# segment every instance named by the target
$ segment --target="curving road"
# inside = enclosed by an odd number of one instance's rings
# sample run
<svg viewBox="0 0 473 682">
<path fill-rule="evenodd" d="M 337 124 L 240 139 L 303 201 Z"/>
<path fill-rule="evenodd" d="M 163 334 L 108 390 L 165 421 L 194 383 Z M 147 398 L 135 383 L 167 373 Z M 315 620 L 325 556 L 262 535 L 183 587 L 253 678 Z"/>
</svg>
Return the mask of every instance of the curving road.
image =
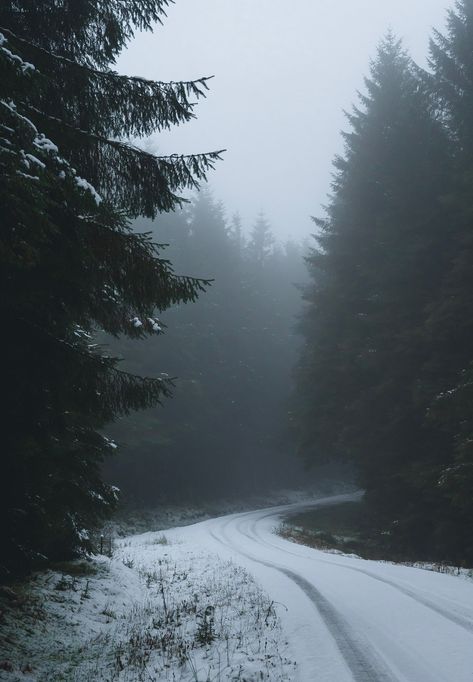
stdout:
<svg viewBox="0 0 473 682">
<path fill-rule="evenodd" d="M 350 500 L 354 496 L 338 496 L 320 500 L 316 503 L 289 505 L 217 518 L 191 526 L 170 531 L 176 537 L 241 564 L 252 573 L 276 603 L 293 657 L 298 663 L 296 681 L 309 682 L 473 682 L 473 581 L 419 569 L 324 552 L 288 542 L 273 533 L 287 512 Z"/>
</svg>

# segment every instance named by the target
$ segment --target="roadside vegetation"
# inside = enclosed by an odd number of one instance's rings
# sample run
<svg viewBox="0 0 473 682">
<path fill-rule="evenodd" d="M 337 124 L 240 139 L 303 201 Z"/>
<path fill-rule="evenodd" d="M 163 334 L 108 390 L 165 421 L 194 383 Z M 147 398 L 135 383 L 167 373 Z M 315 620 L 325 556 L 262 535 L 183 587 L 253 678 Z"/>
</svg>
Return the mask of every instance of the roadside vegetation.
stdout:
<svg viewBox="0 0 473 682">
<path fill-rule="evenodd" d="M 386 531 L 375 530 L 371 509 L 361 500 L 337 505 L 323 506 L 307 511 L 288 516 L 277 531 L 280 536 L 291 541 L 325 551 L 353 554 L 364 559 L 412 564 L 427 561 L 426 567 L 442 572 L 461 573 L 466 564 L 453 567 L 446 563 L 436 561 L 434 553 L 415 551 L 408 545 L 404 545 Z M 473 571 L 468 572 L 473 576 Z"/>
<path fill-rule="evenodd" d="M 190 551 L 160 532 L 122 540 L 115 544 L 112 557 L 98 557 L 91 561 L 64 562 L 36 576 L 28 585 L 17 584 L 5 589 L 0 596 L 2 619 L 0 623 L 0 678 L 15 682 L 83 682 L 118 682 L 147 680 L 176 681 L 244 680 L 248 682 L 266 680 L 281 682 L 294 679 L 294 663 L 288 658 L 278 612 L 281 606 L 272 602 L 245 570 L 217 557 Z"/>
</svg>

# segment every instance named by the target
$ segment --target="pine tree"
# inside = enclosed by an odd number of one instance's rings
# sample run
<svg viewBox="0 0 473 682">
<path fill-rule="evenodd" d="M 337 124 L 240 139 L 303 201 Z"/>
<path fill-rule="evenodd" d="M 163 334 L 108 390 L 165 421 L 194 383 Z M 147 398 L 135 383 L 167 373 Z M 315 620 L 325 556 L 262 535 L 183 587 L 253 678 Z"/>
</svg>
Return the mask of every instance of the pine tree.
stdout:
<svg viewBox="0 0 473 682">
<path fill-rule="evenodd" d="M 247 248 L 249 258 L 261 266 L 265 264 L 272 251 L 275 241 L 274 237 L 271 231 L 271 227 L 264 213 L 260 213 L 251 231 Z"/>
<path fill-rule="evenodd" d="M 394 36 L 388 34 L 372 64 L 361 106 L 348 116 L 352 130 L 345 135 L 345 156 L 336 159 L 333 192 L 325 220 L 318 220 L 318 246 L 308 260 L 313 283 L 306 294 L 307 306 L 302 326 L 306 341 L 298 372 L 301 449 L 309 461 L 344 459 L 354 462 L 369 499 L 386 524 L 403 517 L 411 523 L 406 534 L 413 534 L 413 521 L 421 512 L 421 497 L 435 480 L 434 463 L 442 450 L 443 438 L 426 424 L 425 412 L 431 397 L 430 385 L 420 369 L 429 357 L 429 345 L 423 331 L 426 310 L 440 288 L 449 250 L 445 243 L 445 210 L 441 196 L 448 186 L 449 148 L 424 79 Z M 423 467 L 430 484 L 422 485 L 417 468 Z M 386 527 L 389 532 L 403 532 L 399 525 Z M 422 543 L 423 526 L 419 523 L 417 540 Z"/>
<path fill-rule="evenodd" d="M 243 233 L 243 227 L 241 215 L 237 211 L 232 217 L 232 218 L 229 230 L 229 234 L 230 238 L 236 249 L 239 254 L 242 256 L 245 245 L 245 237 Z"/>
<path fill-rule="evenodd" d="M 473 0 L 456 0 L 454 9 L 448 11 L 447 18 L 447 31 L 446 36 L 436 30 L 430 43 L 430 65 L 433 71 L 431 86 L 435 94 L 451 134 L 458 146 L 457 153 L 465 157 L 468 164 L 473 164 L 473 60 L 471 50 L 473 38 Z"/>
<path fill-rule="evenodd" d="M 115 491 L 100 480 L 101 462 L 116 445 L 101 434 L 102 427 L 119 415 L 154 405 L 171 392 L 168 378 L 145 379 L 121 371 L 116 360 L 94 342 L 95 330 L 137 339 L 162 331 L 156 313 L 179 301 L 193 301 L 207 283 L 177 275 L 149 235 L 133 233 L 127 218 L 170 210 L 183 202 L 176 192 L 197 185 L 220 154 L 158 158 L 122 140 L 139 137 L 193 118 L 193 99 L 204 95 L 208 79 L 185 83 L 160 83 L 120 76 L 109 69 L 135 30 L 147 29 L 162 18 L 168 0 L 93 3 L 87 0 L 60 3 L 23 1 L 3 2 L 0 11 L 0 202 L 2 206 L 2 233 L 0 237 L 0 309 L 5 331 L 2 338 L 4 412 L 2 481 L 0 493 L 3 534 L 0 538 L 5 567 L 23 568 L 40 557 L 56 558 L 91 549 L 87 531 L 114 505 Z"/>
<path fill-rule="evenodd" d="M 441 290 L 431 306 L 426 329 L 434 342 L 430 370 L 435 388 L 429 411 L 430 420 L 441 427 L 448 444 L 445 449 L 446 455 L 438 475 L 437 486 L 443 497 L 439 518 L 437 541 L 449 555 L 471 560 L 473 553 L 471 534 L 473 470 L 472 368 L 473 364 L 473 305 L 471 295 L 473 284 L 473 209 L 472 193 L 473 171 L 473 12 L 473 0 L 459 0 L 448 14 L 446 35 L 436 31 L 430 45 L 432 75 L 430 83 L 438 101 L 452 145 L 454 158 L 452 187 L 446 199 L 450 232 L 450 257 Z"/>
</svg>

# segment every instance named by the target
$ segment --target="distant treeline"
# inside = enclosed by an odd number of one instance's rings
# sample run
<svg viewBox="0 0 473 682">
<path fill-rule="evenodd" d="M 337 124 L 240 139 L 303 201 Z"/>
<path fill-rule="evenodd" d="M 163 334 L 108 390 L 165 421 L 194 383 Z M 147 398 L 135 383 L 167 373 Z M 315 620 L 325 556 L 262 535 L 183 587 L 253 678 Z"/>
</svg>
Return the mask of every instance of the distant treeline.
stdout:
<svg viewBox="0 0 473 682">
<path fill-rule="evenodd" d="M 201 192 L 187 209 L 160 217 L 154 222 L 138 221 L 134 226 L 137 231 L 151 231 L 153 240 L 171 245 L 166 250 L 176 272 L 213 279 L 212 286 L 193 304 L 176 306 L 159 319 L 164 333 L 139 344 L 124 339 L 119 341 L 108 340 L 113 353 L 124 356 L 124 368 L 143 376 L 158 376 L 162 371 L 176 378 L 172 400 L 165 400 L 162 406 L 121 418 L 106 431 L 121 445 L 119 455 L 107 461 L 107 477 L 121 488 L 123 500 L 135 505 L 152 505 L 168 500 L 198 500 L 259 491 L 301 481 L 300 466 L 293 456 L 294 445 L 290 444 L 287 418 L 292 381 L 291 372 L 301 343 L 295 331 L 296 315 L 301 309 L 300 285 L 307 277 L 301 245 L 290 242 L 283 246 L 278 245 L 264 216 L 257 217 L 250 229 L 244 230 L 238 214 L 228 221 L 222 207 L 206 192 Z"/>
<path fill-rule="evenodd" d="M 355 465 L 380 542 L 417 552 L 419 557 L 473 562 L 473 0 L 461 0 L 449 14 L 446 35 L 435 32 L 430 45 L 430 67 L 427 72 L 415 65 L 394 35 L 388 35 L 378 49 L 359 105 L 349 115 L 344 154 L 336 159 L 332 194 L 325 218 L 316 221 L 320 233 L 309 260 L 311 283 L 305 294 L 306 304 L 302 327 L 305 343 L 297 374 L 296 412 L 300 450 L 309 462 L 347 461 Z"/>
</svg>

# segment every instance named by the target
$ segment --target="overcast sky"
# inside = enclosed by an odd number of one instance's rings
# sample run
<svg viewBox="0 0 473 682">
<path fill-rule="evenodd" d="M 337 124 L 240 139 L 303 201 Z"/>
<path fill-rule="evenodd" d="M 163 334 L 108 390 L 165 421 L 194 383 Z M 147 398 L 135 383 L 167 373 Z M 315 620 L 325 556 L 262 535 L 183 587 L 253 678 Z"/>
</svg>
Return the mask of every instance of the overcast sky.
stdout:
<svg viewBox="0 0 473 682">
<path fill-rule="evenodd" d="M 320 215 L 329 190 L 333 156 L 342 150 L 340 130 L 347 128 L 342 112 L 354 103 L 379 41 L 390 27 L 400 36 L 416 61 L 424 66 L 432 27 L 444 29 L 446 9 L 454 0 L 260 0 L 178 0 L 169 8 L 167 20 L 152 33 L 139 34 L 119 60 L 118 71 L 158 80 L 186 80 L 205 75 L 215 75 L 207 99 L 196 108 L 198 119 L 159 136 L 157 142 L 160 153 L 191 153 L 227 148 L 224 159 L 209 178 L 215 197 L 223 201 L 230 215 L 238 210 L 249 227 L 259 212 L 264 210 L 279 238 L 304 238 L 314 230 L 310 215 Z"/>
</svg>

